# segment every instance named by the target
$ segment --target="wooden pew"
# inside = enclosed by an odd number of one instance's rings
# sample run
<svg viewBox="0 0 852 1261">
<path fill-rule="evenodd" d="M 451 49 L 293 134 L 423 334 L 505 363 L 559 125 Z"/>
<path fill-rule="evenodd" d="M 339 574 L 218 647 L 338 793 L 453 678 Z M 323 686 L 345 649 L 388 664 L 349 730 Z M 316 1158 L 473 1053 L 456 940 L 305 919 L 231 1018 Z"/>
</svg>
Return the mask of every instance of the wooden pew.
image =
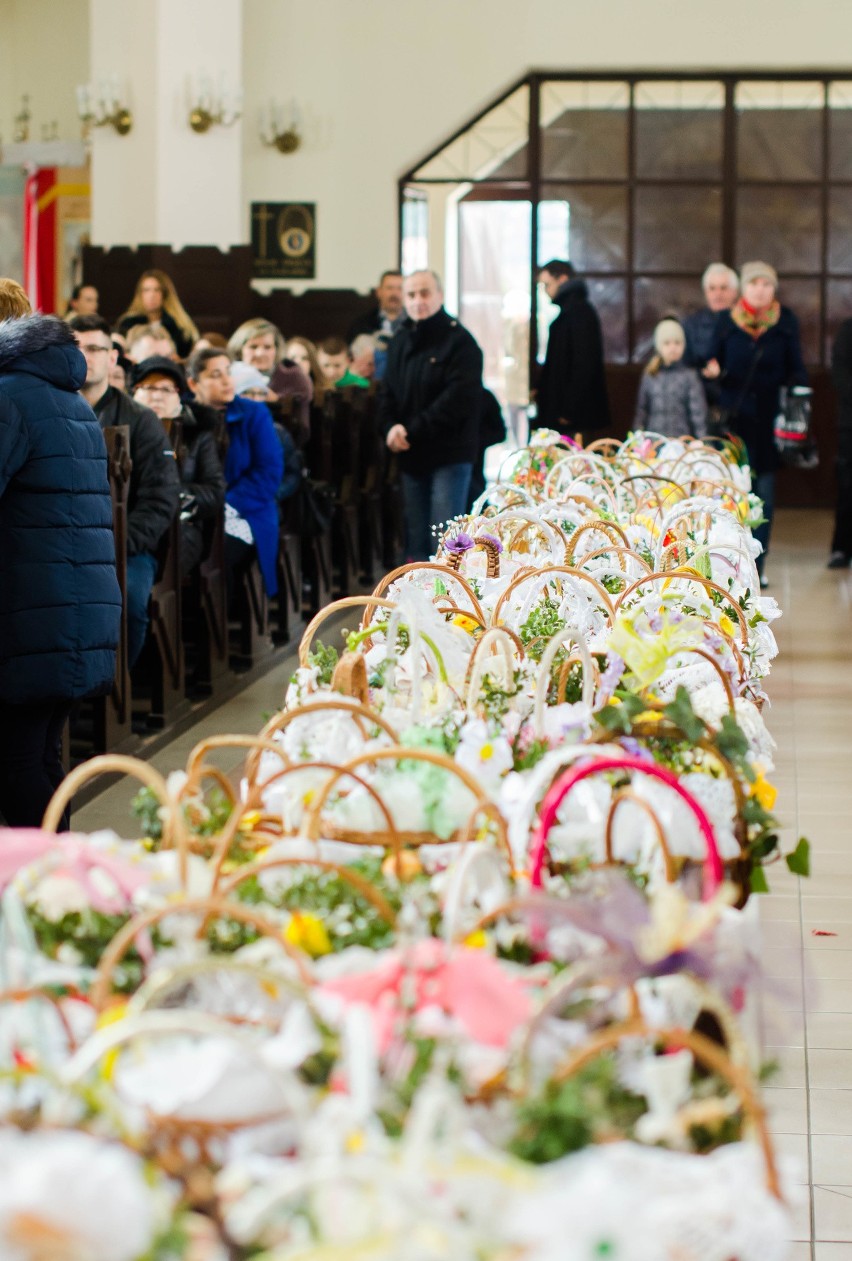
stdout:
<svg viewBox="0 0 852 1261">
<path fill-rule="evenodd" d="M 192 684 L 196 695 L 214 695 L 229 675 L 229 640 L 224 547 L 224 512 L 213 525 L 207 552 L 185 586 L 190 609 L 194 611 L 193 626 L 196 661 Z"/>
<path fill-rule="evenodd" d="M 331 483 L 334 489 L 336 508 L 332 532 L 332 559 L 335 578 L 335 593 L 338 597 L 347 595 L 358 587 L 360 572 L 359 523 L 359 475 L 360 469 L 359 448 L 360 430 L 359 417 L 353 395 L 364 391 L 351 387 L 338 391 L 331 391 L 326 396 L 324 408 L 330 430 L 332 459 L 331 468 Z"/>
<path fill-rule="evenodd" d="M 358 517 L 360 577 L 371 588 L 384 570 L 384 541 L 382 493 L 387 451 L 385 441 L 379 430 L 375 389 L 353 395 L 353 411 L 359 427 Z"/>
<path fill-rule="evenodd" d="M 180 523 L 176 513 L 158 548 L 158 575 L 151 593 L 147 657 L 150 668 L 151 699 L 147 722 L 150 727 L 163 728 L 186 708 L 182 608 L 182 578 L 180 566 Z"/>
<path fill-rule="evenodd" d="M 122 610 L 114 684 L 109 694 L 94 699 L 92 703 L 92 724 L 91 741 L 95 752 L 109 752 L 119 747 L 131 737 L 131 692 L 127 640 L 126 594 L 127 584 L 127 517 L 131 466 L 129 429 L 126 425 L 103 429 L 108 455 L 108 472 L 112 501 L 117 575 L 122 597 Z"/>
<path fill-rule="evenodd" d="M 299 512 L 303 590 L 302 613 L 309 617 L 330 602 L 332 595 L 332 528 L 318 530 L 306 505 L 304 495 L 300 495 Z M 320 488 L 328 487 L 332 496 L 332 426 L 324 407 L 312 406 L 311 411 L 311 433 L 305 449 L 306 469 L 310 483 L 317 483 Z"/>
</svg>

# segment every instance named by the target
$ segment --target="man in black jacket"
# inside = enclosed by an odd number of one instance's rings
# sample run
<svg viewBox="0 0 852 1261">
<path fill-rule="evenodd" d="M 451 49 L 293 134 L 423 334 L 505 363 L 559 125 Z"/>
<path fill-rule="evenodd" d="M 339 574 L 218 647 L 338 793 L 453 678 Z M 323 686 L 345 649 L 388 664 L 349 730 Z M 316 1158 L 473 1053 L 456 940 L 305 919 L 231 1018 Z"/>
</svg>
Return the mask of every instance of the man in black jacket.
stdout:
<svg viewBox="0 0 852 1261">
<path fill-rule="evenodd" d="M 603 340 L 598 316 L 589 299 L 586 284 L 577 277 L 573 266 L 565 260 L 553 260 L 540 269 L 539 280 L 549 297 L 561 310 L 550 326 L 546 358 L 541 370 L 536 398 L 538 424 L 570 435 L 609 428 L 610 417 L 604 370 Z"/>
<path fill-rule="evenodd" d="M 409 559 L 424 560 L 435 550 L 431 528 L 465 512 L 473 462 L 477 452 L 483 361 L 482 352 L 471 334 L 444 310 L 441 283 L 433 271 L 419 271 L 404 281 L 404 299 L 408 319 L 390 344 L 386 374 L 379 394 L 379 417 L 389 450 L 398 455 L 402 477 L 406 524 L 406 551 Z"/>
<path fill-rule="evenodd" d="M 68 323 L 87 362 L 86 381 L 81 392 L 96 414 L 102 428 L 124 425 L 129 426 L 132 467 L 129 487 L 127 533 L 127 593 L 128 660 L 132 667 L 141 652 L 148 628 L 148 605 L 157 570 L 156 550 L 178 507 L 179 481 L 174 452 L 170 449 L 161 423 L 155 413 L 109 385 L 109 373 L 117 358 L 108 324 L 100 316 L 77 316 Z"/>
<path fill-rule="evenodd" d="M 837 498 L 834 529 L 828 566 L 832 569 L 846 569 L 852 561 L 852 319 L 848 319 L 840 325 L 832 350 L 832 378 L 838 398 L 838 444 L 836 468 L 837 486 Z"/>
</svg>

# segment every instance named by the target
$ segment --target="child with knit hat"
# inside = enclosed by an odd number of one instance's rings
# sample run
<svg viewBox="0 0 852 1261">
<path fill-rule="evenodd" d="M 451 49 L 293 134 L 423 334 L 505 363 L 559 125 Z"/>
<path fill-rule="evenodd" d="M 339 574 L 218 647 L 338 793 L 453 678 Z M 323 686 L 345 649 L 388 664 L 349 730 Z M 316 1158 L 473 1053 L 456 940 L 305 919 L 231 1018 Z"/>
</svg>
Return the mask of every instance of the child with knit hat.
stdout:
<svg viewBox="0 0 852 1261">
<path fill-rule="evenodd" d="M 674 318 L 664 318 L 655 328 L 654 336 L 655 354 L 647 365 L 641 381 L 633 427 L 642 430 L 648 430 L 667 437 L 690 436 L 703 439 L 707 433 L 707 405 L 705 393 L 698 372 L 684 363 L 683 358 L 686 343 L 684 331 L 680 323 Z"/>
</svg>

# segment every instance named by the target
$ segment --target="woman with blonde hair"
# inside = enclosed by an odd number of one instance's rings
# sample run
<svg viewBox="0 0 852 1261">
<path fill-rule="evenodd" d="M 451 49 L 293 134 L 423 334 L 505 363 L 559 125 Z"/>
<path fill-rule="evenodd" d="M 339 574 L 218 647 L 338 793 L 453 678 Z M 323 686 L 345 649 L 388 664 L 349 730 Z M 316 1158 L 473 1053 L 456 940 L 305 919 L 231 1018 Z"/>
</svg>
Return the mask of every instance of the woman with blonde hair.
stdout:
<svg viewBox="0 0 852 1261">
<path fill-rule="evenodd" d="M 266 402 L 272 411 L 275 420 L 285 423 L 298 445 L 303 445 L 310 432 L 310 405 L 314 395 L 312 380 L 290 359 L 285 356 L 285 340 L 277 326 L 263 318 L 255 318 L 244 322 L 234 333 L 228 342 L 228 351 L 235 361 L 242 362 L 261 373 L 267 382 L 268 390 Z M 279 405 L 289 400 L 292 404 L 289 410 Z"/>
<path fill-rule="evenodd" d="M 158 268 L 144 271 L 138 282 L 132 302 L 118 322 L 118 332 L 125 336 L 130 328 L 147 323 L 159 323 L 166 329 L 174 342 L 179 356 L 184 359 L 188 356 L 199 336 L 198 330 L 181 303 L 171 278 Z"/>
</svg>

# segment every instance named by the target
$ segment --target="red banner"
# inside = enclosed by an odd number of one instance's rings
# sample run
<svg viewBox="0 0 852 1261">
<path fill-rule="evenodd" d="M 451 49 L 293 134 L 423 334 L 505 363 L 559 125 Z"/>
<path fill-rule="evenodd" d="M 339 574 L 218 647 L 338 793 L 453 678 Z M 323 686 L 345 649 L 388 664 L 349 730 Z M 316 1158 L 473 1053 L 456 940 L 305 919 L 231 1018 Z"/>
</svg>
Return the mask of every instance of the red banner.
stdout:
<svg viewBox="0 0 852 1261">
<path fill-rule="evenodd" d="M 25 188 L 24 243 L 24 284 L 34 310 L 51 313 L 56 309 L 56 235 L 57 197 L 55 189 L 57 181 L 57 167 L 37 169 L 28 176 Z"/>
</svg>

